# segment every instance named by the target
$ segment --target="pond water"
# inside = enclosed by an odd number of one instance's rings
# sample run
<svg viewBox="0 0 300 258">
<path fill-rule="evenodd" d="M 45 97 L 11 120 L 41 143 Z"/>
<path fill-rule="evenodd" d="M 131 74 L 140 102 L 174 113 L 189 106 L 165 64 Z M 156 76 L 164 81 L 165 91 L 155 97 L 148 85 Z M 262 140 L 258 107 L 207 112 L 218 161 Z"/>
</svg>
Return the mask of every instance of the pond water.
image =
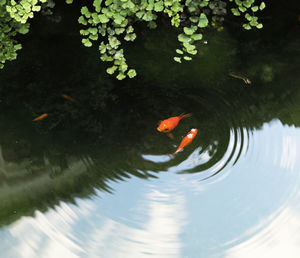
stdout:
<svg viewBox="0 0 300 258">
<path fill-rule="evenodd" d="M 300 141 L 300 72 L 300 25 L 296 16 L 289 15 L 276 23 L 274 18 L 281 9 L 276 4 L 265 24 L 265 32 L 242 32 L 236 35 L 234 26 L 218 33 L 209 32 L 198 57 L 189 64 L 173 64 L 173 34 L 166 28 L 142 35 L 136 47 L 127 51 L 140 76 L 121 83 L 107 76 L 95 50 L 81 47 L 79 39 L 71 33 L 58 43 L 54 40 L 58 32 L 54 29 L 46 35 L 37 34 L 39 27 L 50 21 L 43 17 L 33 28 L 31 38 L 24 41 L 24 51 L 16 62 L 8 65 L 1 73 L 0 156 L 0 246 L 3 257 L 212 257 L 238 258 L 243 257 L 300 257 L 300 161 L 299 157 Z M 184 120 L 174 129 L 174 139 L 156 130 L 158 121 L 184 112 L 193 114 Z M 198 128 L 198 136 L 178 155 L 171 155 L 191 128 Z M 49 114 L 48 118 L 32 123 L 33 118 L 45 112 Z M 250 85 L 229 73 L 251 79 Z M 61 94 L 70 94 L 77 102 L 63 99 Z M 55 57 L 57 52 L 62 56 L 58 61 Z M 68 22 L 62 19 L 62 23 L 67 28 Z M 277 38 L 284 30 L 284 38 Z M 168 39 L 161 40 L 164 32 Z M 71 36 L 75 43 L 69 43 Z M 33 43 L 40 45 L 38 50 Z"/>
</svg>

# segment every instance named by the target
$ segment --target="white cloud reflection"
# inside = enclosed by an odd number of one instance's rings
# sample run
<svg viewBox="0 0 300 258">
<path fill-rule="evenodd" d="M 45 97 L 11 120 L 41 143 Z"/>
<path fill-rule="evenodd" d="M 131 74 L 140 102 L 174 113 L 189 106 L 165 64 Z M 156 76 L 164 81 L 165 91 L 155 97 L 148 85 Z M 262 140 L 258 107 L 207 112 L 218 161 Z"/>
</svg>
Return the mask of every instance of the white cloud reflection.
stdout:
<svg viewBox="0 0 300 258">
<path fill-rule="evenodd" d="M 136 257 L 140 258 L 147 257 L 180 257 L 180 252 L 182 247 L 179 237 L 185 220 L 184 207 L 184 200 L 179 196 L 164 193 L 157 191 L 151 191 L 147 197 L 147 206 L 146 211 L 148 218 L 147 222 L 140 227 L 142 228 L 131 227 L 121 223 L 108 219 L 103 223 L 103 226 L 98 228 L 92 233 L 86 249 L 87 257 L 102 257 L 106 258 L 131 257 Z"/>
<path fill-rule="evenodd" d="M 105 258 L 132 257 L 136 257 L 140 258 L 147 257 L 180 257 L 181 247 L 180 236 L 185 219 L 184 206 L 184 199 L 178 194 L 163 193 L 156 190 L 151 190 L 147 195 L 143 202 L 138 204 L 142 207 L 133 207 L 144 212 L 140 215 L 148 218 L 140 225 L 134 221 L 125 221 L 119 222 L 110 218 L 94 215 L 100 210 L 92 208 L 84 203 L 90 203 L 91 200 L 81 201 L 80 207 L 63 203 L 45 213 L 36 212 L 34 217 L 24 217 L 10 226 L 9 231 L 12 238 L 13 247 L 5 253 L 6 257 L 30 258 L 39 257 L 44 258 L 71 257 L 101 257 Z M 88 231 L 81 235 L 80 239 L 75 238 L 76 230 L 82 231 L 85 222 L 88 222 Z M 85 217 L 78 214 L 83 207 Z"/>
<path fill-rule="evenodd" d="M 225 253 L 224 257 L 229 258 L 251 258 L 255 257 L 260 258 L 280 258 L 284 257 L 295 258 L 300 257 L 300 237 L 299 233 L 300 229 L 300 213 L 294 209 L 287 207 L 268 225 L 247 240 L 228 249 Z"/>
</svg>

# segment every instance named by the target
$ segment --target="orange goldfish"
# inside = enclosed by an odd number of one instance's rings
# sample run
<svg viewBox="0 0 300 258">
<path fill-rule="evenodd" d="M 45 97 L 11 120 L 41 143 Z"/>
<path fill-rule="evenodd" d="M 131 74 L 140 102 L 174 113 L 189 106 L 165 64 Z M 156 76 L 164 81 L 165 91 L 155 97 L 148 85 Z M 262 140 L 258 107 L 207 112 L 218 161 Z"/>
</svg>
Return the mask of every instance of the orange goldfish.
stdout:
<svg viewBox="0 0 300 258">
<path fill-rule="evenodd" d="M 76 103 L 77 101 L 77 100 L 66 94 L 62 94 L 62 97 L 72 102 Z"/>
<path fill-rule="evenodd" d="M 43 114 L 33 119 L 32 121 L 36 121 L 41 120 L 48 116 L 48 114 L 46 113 Z"/>
<path fill-rule="evenodd" d="M 181 119 L 188 117 L 192 116 L 191 115 L 190 113 L 186 114 L 183 113 L 178 116 L 174 117 L 171 117 L 160 122 L 158 127 L 157 128 L 158 131 L 161 132 L 167 132 L 167 133 L 173 130 L 178 124 Z"/>
<path fill-rule="evenodd" d="M 197 134 L 198 130 L 194 128 L 192 129 L 191 129 L 187 135 L 183 138 L 179 146 L 175 152 L 174 151 L 173 155 L 177 153 L 193 141 L 193 140 Z"/>
</svg>

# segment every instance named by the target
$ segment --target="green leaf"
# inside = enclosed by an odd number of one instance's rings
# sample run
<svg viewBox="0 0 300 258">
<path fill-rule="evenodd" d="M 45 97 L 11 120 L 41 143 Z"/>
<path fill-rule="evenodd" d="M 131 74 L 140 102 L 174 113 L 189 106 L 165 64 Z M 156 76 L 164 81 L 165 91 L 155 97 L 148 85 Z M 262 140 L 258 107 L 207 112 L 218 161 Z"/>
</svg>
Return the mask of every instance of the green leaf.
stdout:
<svg viewBox="0 0 300 258">
<path fill-rule="evenodd" d="M 134 32 L 134 29 L 131 25 L 129 26 L 128 27 L 126 30 L 127 33 L 131 33 Z"/>
<path fill-rule="evenodd" d="M 235 3 L 239 6 L 243 5 L 241 4 L 243 3 L 239 0 L 235 0 Z"/>
<path fill-rule="evenodd" d="M 248 24 L 243 24 L 244 29 L 249 30 L 251 29 L 251 26 Z"/>
<path fill-rule="evenodd" d="M 108 6 L 112 4 L 113 2 L 113 0 L 106 0 L 105 3 L 106 6 Z"/>
<path fill-rule="evenodd" d="M 102 0 L 95 0 L 93 1 L 93 5 L 95 8 L 96 12 L 100 12 L 101 8 L 101 6 Z"/>
<path fill-rule="evenodd" d="M 177 53 L 182 55 L 183 53 L 183 51 L 179 49 L 176 49 L 176 51 Z"/>
<path fill-rule="evenodd" d="M 91 28 L 88 28 L 89 33 L 94 34 L 92 35 L 96 35 L 98 31 L 97 28 L 93 27 L 89 27 Z"/>
<path fill-rule="evenodd" d="M 32 9 L 32 11 L 37 11 L 37 12 L 41 10 L 41 6 L 35 5 L 37 6 L 33 6 Z"/>
<path fill-rule="evenodd" d="M 119 73 L 117 77 L 115 77 L 119 80 L 122 80 L 127 77 L 122 73 Z"/>
<path fill-rule="evenodd" d="M 109 19 L 105 14 L 101 14 L 100 16 L 99 14 L 99 19 L 101 23 L 106 23 L 110 20 Z"/>
<path fill-rule="evenodd" d="M 124 28 L 116 28 L 115 31 L 117 35 L 123 34 L 122 33 L 126 30 Z"/>
<path fill-rule="evenodd" d="M 198 25 L 200 28 L 206 27 L 208 24 L 208 20 L 205 14 L 203 13 L 201 13 Z"/>
<path fill-rule="evenodd" d="M 117 13 L 118 14 L 114 15 L 114 22 L 119 25 L 123 22 L 125 18 L 119 14 Z"/>
<path fill-rule="evenodd" d="M 250 1 L 243 1 L 243 5 L 247 8 L 250 8 L 251 6 L 251 5 Z"/>
<path fill-rule="evenodd" d="M 259 29 L 263 28 L 263 24 L 259 23 L 259 24 L 255 27 Z"/>
<path fill-rule="evenodd" d="M 199 40 L 203 39 L 202 38 L 202 34 L 200 33 L 198 34 L 196 34 L 192 35 L 192 39 L 196 41 Z"/>
<path fill-rule="evenodd" d="M 191 27 L 184 27 L 183 30 L 184 28 L 184 33 L 187 35 L 191 35 L 197 30 L 197 26 L 193 26 Z"/>
<path fill-rule="evenodd" d="M 234 15 L 236 16 L 240 16 L 240 13 L 238 9 L 234 8 L 231 9 L 231 10 Z"/>
<path fill-rule="evenodd" d="M 132 78 L 136 76 L 136 71 L 134 69 L 130 69 L 127 73 L 127 75 L 130 77 L 128 78 Z"/>
<path fill-rule="evenodd" d="M 72 4 L 73 2 L 73 0 L 66 0 L 67 5 L 68 4 Z"/>
<path fill-rule="evenodd" d="M 84 38 L 83 40 L 82 38 L 82 44 L 83 42 L 84 46 L 89 47 L 93 46 L 92 45 L 91 41 L 88 39 Z"/>
<path fill-rule="evenodd" d="M 117 66 L 114 65 L 114 66 L 107 68 L 106 71 L 108 74 L 112 74 L 117 70 Z"/>
<path fill-rule="evenodd" d="M 258 6 L 255 6 L 251 7 L 251 10 L 254 12 L 258 11 Z"/>
<path fill-rule="evenodd" d="M 262 2 L 259 7 L 260 10 L 263 10 L 266 6 L 264 2 Z"/>
<path fill-rule="evenodd" d="M 156 22 L 155 21 L 151 21 L 148 23 L 148 27 L 151 29 L 155 29 L 157 26 Z"/>
<path fill-rule="evenodd" d="M 29 30 L 29 24 L 25 24 L 25 25 L 20 26 L 17 30 L 20 34 L 27 34 Z"/>
<path fill-rule="evenodd" d="M 195 16 L 191 16 L 193 17 L 189 17 L 189 20 L 194 23 L 198 23 L 199 19 L 199 17 Z"/>
<path fill-rule="evenodd" d="M 154 11 L 159 12 L 163 11 L 164 8 L 163 1 L 159 0 L 161 1 L 156 2 L 154 5 Z"/>
<path fill-rule="evenodd" d="M 130 33 L 132 34 L 128 34 L 123 38 L 127 41 L 134 41 L 136 37 L 136 34 L 134 33 Z"/>
<path fill-rule="evenodd" d="M 251 21 L 252 20 L 252 16 L 247 13 L 246 12 L 245 17 L 248 21 Z"/>
<path fill-rule="evenodd" d="M 94 40 L 94 41 L 98 39 L 98 34 L 95 35 L 91 34 L 89 35 L 89 39 Z"/>
<path fill-rule="evenodd" d="M 173 58 L 176 62 L 181 63 L 181 57 L 175 57 Z"/>
<path fill-rule="evenodd" d="M 192 60 L 192 58 L 188 56 L 184 56 L 183 58 L 188 61 Z"/>
<path fill-rule="evenodd" d="M 14 46 L 14 48 L 16 51 L 22 49 L 22 45 L 20 44 L 18 44 Z"/>
<path fill-rule="evenodd" d="M 81 12 L 85 17 L 90 18 L 91 15 L 87 7 L 85 6 L 81 8 Z"/>
<path fill-rule="evenodd" d="M 89 34 L 89 31 L 87 30 L 80 30 L 80 34 L 82 35 L 86 35 L 85 36 Z"/>
<path fill-rule="evenodd" d="M 238 7 L 238 8 L 241 12 L 245 12 L 247 9 L 245 7 L 241 6 Z"/>
<path fill-rule="evenodd" d="M 178 40 L 181 42 L 186 42 L 190 40 L 191 38 L 184 34 L 179 34 L 178 36 Z"/>
</svg>

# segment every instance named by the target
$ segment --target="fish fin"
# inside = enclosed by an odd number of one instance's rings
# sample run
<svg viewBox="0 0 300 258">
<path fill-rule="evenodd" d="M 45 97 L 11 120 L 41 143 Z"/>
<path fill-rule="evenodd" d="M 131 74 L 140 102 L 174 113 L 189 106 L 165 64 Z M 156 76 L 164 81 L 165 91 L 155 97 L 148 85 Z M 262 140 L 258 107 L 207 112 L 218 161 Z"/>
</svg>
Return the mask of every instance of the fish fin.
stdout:
<svg viewBox="0 0 300 258">
<path fill-rule="evenodd" d="M 169 132 L 168 134 L 167 132 L 167 135 L 169 138 L 174 139 L 174 135 L 173 134 Z"/>
<path fill-rule="evenodd" d="M 185 113 L 187 114 L 183 113 L 179 115 L 180 120 L 181 119 L 189 117 L 193 116 L 192 115 L 192 113 Z"/>
</svg>

